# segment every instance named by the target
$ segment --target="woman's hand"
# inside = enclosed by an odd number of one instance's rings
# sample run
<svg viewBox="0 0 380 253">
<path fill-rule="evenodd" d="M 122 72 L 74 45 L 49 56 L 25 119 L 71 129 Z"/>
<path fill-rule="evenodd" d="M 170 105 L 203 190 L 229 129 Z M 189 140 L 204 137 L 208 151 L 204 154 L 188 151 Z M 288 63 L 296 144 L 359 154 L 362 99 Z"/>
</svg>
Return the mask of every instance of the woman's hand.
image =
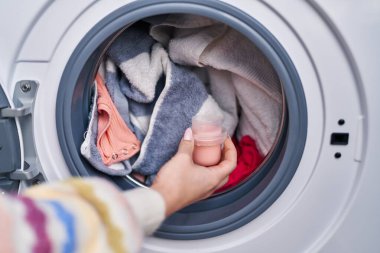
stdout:
<svg viewBox="0 0 380 253">
<path fill-rule="evenodd" d="M 159 192 L 163 197 L 166 203 L 166 214 L 167 216 L 184 207 L 199 200 L 206 198 L 212 194 L 217 189 L 226 183 L 229 175 L 236 166 L 237 159 L 237 155 L 235 147 L 229 136 L 225 141 L 223 151 L 222 160 L 218 165 L 205 167 L 194 164 L 192 157 L 194 143 L 192 135 L 191 128 L 187 129 L 179 147 L 177 154 L 161 168 L 152 186 L 152 188 Z"/>
</svg>

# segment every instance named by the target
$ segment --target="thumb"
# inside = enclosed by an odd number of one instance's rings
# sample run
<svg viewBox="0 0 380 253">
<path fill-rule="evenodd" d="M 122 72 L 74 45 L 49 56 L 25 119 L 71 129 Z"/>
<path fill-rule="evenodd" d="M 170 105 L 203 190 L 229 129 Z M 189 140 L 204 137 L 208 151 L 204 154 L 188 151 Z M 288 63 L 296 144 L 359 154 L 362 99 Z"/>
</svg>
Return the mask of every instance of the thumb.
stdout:
<svg viewBox="0 0 380 253">
<path fill-rule="evenodd" d="M 189 155 L 192 156 L 194 146 L 194 142 L 192 130 L 191 128 L 187 128 L 181 141 L 179 145 L 178 152 L 179 153 L 184 153 Z"/>
</svg>

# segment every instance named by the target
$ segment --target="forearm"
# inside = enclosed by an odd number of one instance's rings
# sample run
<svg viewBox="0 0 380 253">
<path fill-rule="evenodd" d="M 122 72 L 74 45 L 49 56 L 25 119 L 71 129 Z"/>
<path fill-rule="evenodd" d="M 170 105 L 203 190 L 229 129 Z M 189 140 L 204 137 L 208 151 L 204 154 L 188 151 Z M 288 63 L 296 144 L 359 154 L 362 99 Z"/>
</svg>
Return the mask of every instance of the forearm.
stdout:
<svg viewBox="0 0 380 253">
<path fill-rule="evenodd" d="M 124 192 L 124 195 L 130 205 L 133 212 L 139 224 L 141 224 L 143 230 L 146 235 L 152 234 L 159 226 L 165 217 L 165 202 L 161 194 L 154 190 L 150 189 L 139 188 L 139 189 L 132 190 Z"/>
<path fill-rule="evenodd" d="M 74 179 L 65 182 L 43 185 L 27 189 L 22 196 L 5 196 L 0 199 L 1 244 L 14 249 L 10 252 L 95 252 L 138 252 L 141 246 L 144 230 L 149 233 L 156 229 L 164 217 L 164 205 L 161 196 L 157 193 L 148 189 L 133 190 L 124 194 L 111 184 L 103 180 L 97 179 L 90 179 L 84 180 Z"/>
</svg>

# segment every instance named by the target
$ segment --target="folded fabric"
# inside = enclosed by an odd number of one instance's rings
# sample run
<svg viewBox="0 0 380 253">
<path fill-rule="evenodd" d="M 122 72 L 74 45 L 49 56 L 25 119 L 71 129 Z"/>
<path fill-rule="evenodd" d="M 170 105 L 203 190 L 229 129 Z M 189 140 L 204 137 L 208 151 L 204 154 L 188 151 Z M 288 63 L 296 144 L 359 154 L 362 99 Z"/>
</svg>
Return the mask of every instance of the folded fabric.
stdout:
<svg viewBox="0 0 380 253">
<path fill-rule="evenodd" d="M 222 109 L 226 112 L 225 119 L 225 126 L 232 136 L 238 123 L 238 110 L 241 106 L 240 121 L 237 130 L 237 137 L 248 135 L 256 140 L 261 154 L 266 155 L 275 141 L 281 119 L 282 107 L 282 98 L 280 81 L 275 71 L 269 62 L 259 49 L 248 39 L 233 29 L 225 25 L 206 18 L 187 14 L 172 14 L 163 20 L 152 20 L 153 24 L 150 33 L 155 39 L 167 47 L 171 59 L 178 64 L 202 67 L 209 67 L 209 73 L 211 93 Z"/>
<path fill-rule="evenodd" d="M 151 114 L 152 114 L 154 106 L 165 84 L 165 79 L 162 75 L 156 86 L 154 98 L 151 102 L 144 100 L 144 97 L 135 94 L 129 97 L 134 97 L 136 100 L 129 99 L 128 95 L 131 91 L 128 87 L 130 86 L 128 81 L 125 76 L 115 64 L 113 61 L 106 58 L 100 65 L 98 73 L 103 77 L 108 91 L 115 106 L 127 125 L 134 133 L 139 140 L 143 141 L 147 133 Z M 130 159 L 134 161 L 135 156 Z"/>
<path fill-rule="evenodd" d="M 93 97 L 92 106 L 89 117 L 89 122 L 85 137 L 80 149 L 81 153 L 94 168 L 105 173 L 110 175 L 114 175 L 123 176 L 129 174 L 132 170 L 132 168 L 129 160 L 126 160 L 107 166 L 103 163 L 102 157 L 97 147 L 98 123 L 98 118 L 97 101 L 98 93 L 97 84 L 95 80 L 93 91 Z"/>
<path fill-rule="evenodd" d="M 163 47 L 149 36 L 149 28 L 146 24 L 138 23 L 125 30 L 112 44 L 107 52 L 106 77 L 107 82 L 118 82 L 121 90 L 128 100 L 130 118 L 134 131 L 142 133 L 144 137 L 139 156 L 133 164 L 133 170 L 148 177 L 148 184 L 152 182 L 154 176 L 163 164 L 171 158 L 177 150 L 178 145 L 186 128 L 190 127 L 192 117 L 196 115 L 211 115 L 215 117 L 223 117 L 223 113 L 217 104 L 207 92 L 205 86 L 195 74 L 187 68 L 172 63 Z"/>
<path fill-rule="evenodd" d="M 234 141 L 235 146 L 238 152 L 237 165 L 233 172 L 230 174 L 228 182 L 215 192 L 221 192 L 229 189 L 237 185 L 245 179 L 255 171 L 263 161 L 264 157 L 261 156 L 257 148 L 256 144 L 254 140 L 248 136 L 243 136 L 240 142 Z"/>
<path fill-rule="evenodd" d="M 126 124 L 120 115 L 114 104 L 100 75 L 98 73 L 96 80 L 98 91 L 97 107 L 98 113 L 98 126 L 97 147 L 101 155 L 104 164 L 108 166 L 115 163 L 125 160 L 127 160 L 134 155 L 140 150 L 140 142 Z"/>
</svg>

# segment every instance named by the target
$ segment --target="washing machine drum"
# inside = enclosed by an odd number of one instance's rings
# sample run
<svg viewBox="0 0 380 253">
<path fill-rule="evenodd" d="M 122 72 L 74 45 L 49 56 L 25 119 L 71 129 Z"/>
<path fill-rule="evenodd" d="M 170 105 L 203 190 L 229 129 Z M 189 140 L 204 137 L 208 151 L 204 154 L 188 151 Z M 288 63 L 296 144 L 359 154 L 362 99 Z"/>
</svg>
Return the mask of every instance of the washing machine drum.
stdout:
<svg viewBox="0 0 380 253">
<path fill-rule="evenodd" d="M 112 181 L 124 190 L 140 187 L 139 183 L 131 177 L 110 176 L 102 173 L 92 167 L 85 158 L 81 156 L 80 149 L 88 123 L 88 117 L 91 105 L 91 88 L 100 63 L 103 58 L 104 53 L 119 34 L 136 22 L 154 16 L 172 13 L 181 13 L 185 12 L 202 16 L 221 22 L 236 30 L 250 40 L 267 58 L 276 72 L 282 87 L 284 111 L 280 130 L 275 144 L 258 170 L 237 187 L 194 204 L 179 211 L 166 219 L 155 235 L 159 237 L 174 239 L 198 239 L 211 237 L 223 234 L 235 229 L 249 222 L 263 212 L 277 199 L 287 186 L 294 174 L 301 158 L 306 136 L 307 121 L 306 110 L 306 105 L 300 80 L 291 61 L 282 47 L 270 33 L 256 20 L 240 11 L 223 4 L 207 4 L 199 5 L 191 3 L 168 3 L 163 9 L 158 5 L 138 1 L 124 7 L 109 15 L 93 27 L 81 41 L 71 56 L 62 76 L 58 93 L 56 107 L 56 114 L 57 130 L 62 152 L 72 175 L 77 176 L 99 176 L 104 177 Z"/>
</svg>

